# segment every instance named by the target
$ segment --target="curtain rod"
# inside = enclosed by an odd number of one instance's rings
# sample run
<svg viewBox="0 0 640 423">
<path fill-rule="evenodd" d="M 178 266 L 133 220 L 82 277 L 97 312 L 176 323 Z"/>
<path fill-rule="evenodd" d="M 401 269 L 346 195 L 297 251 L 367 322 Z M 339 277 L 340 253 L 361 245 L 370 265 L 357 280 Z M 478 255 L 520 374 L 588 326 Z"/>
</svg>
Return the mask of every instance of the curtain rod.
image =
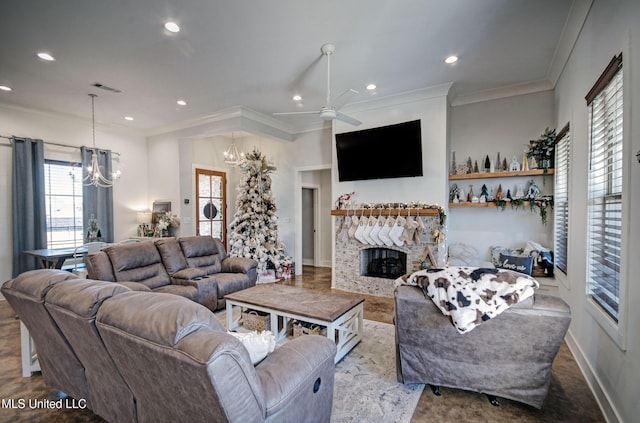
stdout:
<svg viewBox="0 0 640 423">
<path fill-rule="evenodd" d="M 81 147 L 64 144 L 52 142 L 43 141 L 44 144 L 46 144 L 67 148 L 80 149 Z M 13 136 L 9 137 L 11 136 L 0 135 L 0 138 L 4 138 L 10 140 L 14 138 Z M 115 155 L 120 156 L 120 153 L 113 151 L 112 150 L 112 155 Z M 0 144 L 0 145 L 7 146 L 11 146 L 11 144 Z M 86 147 L 89 149 L 93 149 L 93 147 Z"/>
</svg>

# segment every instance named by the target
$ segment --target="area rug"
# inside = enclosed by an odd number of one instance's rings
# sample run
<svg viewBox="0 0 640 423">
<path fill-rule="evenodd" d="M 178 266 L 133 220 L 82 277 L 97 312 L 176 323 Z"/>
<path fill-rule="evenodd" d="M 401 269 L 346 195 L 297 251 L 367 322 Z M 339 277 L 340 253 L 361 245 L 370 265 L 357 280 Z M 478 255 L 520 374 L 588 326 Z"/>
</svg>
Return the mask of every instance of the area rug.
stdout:
<svg viewBox="0 0 640 423">
<path fill-rule="evenodd" d="M 397 423 L 410 422 L 423 390 L 424 384 L 414 384 L 404 385 L 397 382 L 395 363 L 395 338 L 393 325 L 364 319 L 364 339 L 336 365 L 333 408 L 331 422 L 337 423 L 348 422 L 392 422 Z M 226 328 L 226 311 L 215 313 Z"/>
<path fill-rule="evenodd" d="M 395 355 L 394 326 L 390 324 L 364 320 L 364 339 L 336 365 L 333 411 L 331 421 L 336 423 L 343 422 L 410 422 L 424 387 L 423 383 L 406 385 L 398 383 L 396 378 Z"/>
</svg>

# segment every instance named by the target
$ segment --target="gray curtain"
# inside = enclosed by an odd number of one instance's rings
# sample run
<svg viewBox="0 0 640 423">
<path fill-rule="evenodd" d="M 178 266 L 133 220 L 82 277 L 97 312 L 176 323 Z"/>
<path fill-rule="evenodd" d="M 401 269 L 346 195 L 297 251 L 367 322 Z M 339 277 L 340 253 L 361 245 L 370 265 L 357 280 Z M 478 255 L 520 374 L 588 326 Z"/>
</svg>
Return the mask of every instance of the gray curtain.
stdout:
<svg viewBox="0 0 640 423">
<path fill-rule="evenodd" d="M 84 235 L 87 236 L 87 228 L 89 220 L 92 214 L 95 215 L 102 237 L 102 241 L 107 242 L 114 242 L 113 215 L 113 188 L 97 187 L 90 185 L 85 185 L 83 188 L 83 213 Z M 112 168 L 111 151 L 91 148 L 82 146 L 81 148 L 82 164 L 84 169 L 91 164 L 92 154 L 95 149 L 97 154 L 99 166 L 102 173 L 106 177 L 111 178 Z"/>
<path fill-rule="evenodd" d="M 14 277 L 23 272 L 39 268 L 39 263 L 35 257 L 26 255 L 22 251 L 46 248 L 46 217 L 45 194 L 44 161 L 44 145 L 42 140 L 36 140 L 13 137 L 12 168 L 12 206 L 13 250 L 13 266 L 12 273 Z"/>
</svg>

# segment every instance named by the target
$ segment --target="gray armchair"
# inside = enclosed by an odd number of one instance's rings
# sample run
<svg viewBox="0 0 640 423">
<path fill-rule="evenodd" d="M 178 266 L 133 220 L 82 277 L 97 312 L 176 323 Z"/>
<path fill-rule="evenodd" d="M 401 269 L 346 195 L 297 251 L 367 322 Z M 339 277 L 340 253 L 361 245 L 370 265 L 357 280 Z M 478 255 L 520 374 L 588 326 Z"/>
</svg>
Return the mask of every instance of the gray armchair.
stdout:
<svg viewBox="0 0 640 423">
<path fill-rule="evenodd" d="M 15 278 L 4 283 L 1 289 L 2 293 L 27 328 L 35 344 L 43 378 L 46 384 L 53 388 L 61 391 L 76 399 L 87 399 L 87 407 L 92 409 L 84 367 L 76 355 L 66 338 L 45 306 L 45 298 L 48 293 L 55 285 L 68 280 L 77 280 L 77 276 L 68 271 L 48 269 L 40 269 L 22 273 Z"/>
<path fill-rule="evenodd" d="M 98 333 L 95 323 L 95 317 L 98 309 L 104 301 L 114 296 L 131 290 L 124 286 L 116 283 L 78 279 L 73 279 L 56 284 L 48 292 L 45 305 L 83 365 L 88 385 L 89 401 L 94 412 L 110 422 L 137 422 L 135 398 L 115 365 Z"/>
<path fill-rule="evenodd" d="M 437 396 L 441 386 L 479 392 L 489 395 L 494 405 L 498 404 L 496 396 L 510 399 L 541 408 L 548 393 L 552 363 L 562 343 L 571 320 L 569 306 L 561 299 L 552 295 L 538 294 L 514 305 L 498 316 L 478 326 L 468 333 L 460 334 L 448 319 L 419 288 L 412 286 L 399 286 L 394 293 L 395 307 L 396 353 L 397 379 L 402 383 L 429 383 Z"/>
<path fill-rule="evenodd" d="M 227 334 L 214 314 L 204 306 L 178 296 L 160 293 L 126 292 L 104 301 L 98 312 L 96 322 L 100 334 L 110 354 L 136 399 L 138 421 L 143 422 L 171 421 L 208 422 L 260 422 L 265 421 L 288 422 L 329 422 L 332 408 L 336 348 L 335 343 L 324 337 L 310 336 L 297 338 L 279 347 L 269 356 L 254 367 L 247 351 L 235 337 Z"/>
</svg>

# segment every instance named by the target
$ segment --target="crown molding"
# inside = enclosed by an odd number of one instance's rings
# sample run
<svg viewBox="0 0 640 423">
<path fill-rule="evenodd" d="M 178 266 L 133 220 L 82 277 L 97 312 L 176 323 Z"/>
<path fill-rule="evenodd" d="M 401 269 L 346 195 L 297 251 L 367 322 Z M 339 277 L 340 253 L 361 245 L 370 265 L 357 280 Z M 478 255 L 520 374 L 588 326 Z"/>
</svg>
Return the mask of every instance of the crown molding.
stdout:
<svg viewBox="0 0 640 423">
<path fill-rule="evenodd" d="M 572 4 L 566 21 L 547 73 L 547 78 L 554 88 L 559 79 L 567 63 L 586 20 L 594 0 L 574 0 Z"/>
<path fill-rule="evenodd" d="M 272 117 L 242 106 L 233 106 L 209 115 L 154 129 L 145 134 L 150 137 L 175 133 L 181 138 L 209 137 L 236 131 L 243 131 L 287 141 L 293 141 L 297 135 L 294 128 Z"/>
<path fill-rule="evenodd" d="M 356 113 L 398 105 L 422 101 L 430 99 L 444 97 L 448 96 L 454 82 L 449 82 L 442 84 L 436 86 L 418 89 L 390 95 L 369 100 L 350 104 L 341 110 L 347 113 Z"/>
<path fill-rule="evenodd" d="M 454 98 L 452 102 L 452 106 L 458 106 L 486 101 L 493 100 L 515 96 L 547 91 L 553 89 L 553 85 L 547 80 L 542 80 L 540 81 L 534 81 L 482 91 L 461 96 Z"/>
</svg>

